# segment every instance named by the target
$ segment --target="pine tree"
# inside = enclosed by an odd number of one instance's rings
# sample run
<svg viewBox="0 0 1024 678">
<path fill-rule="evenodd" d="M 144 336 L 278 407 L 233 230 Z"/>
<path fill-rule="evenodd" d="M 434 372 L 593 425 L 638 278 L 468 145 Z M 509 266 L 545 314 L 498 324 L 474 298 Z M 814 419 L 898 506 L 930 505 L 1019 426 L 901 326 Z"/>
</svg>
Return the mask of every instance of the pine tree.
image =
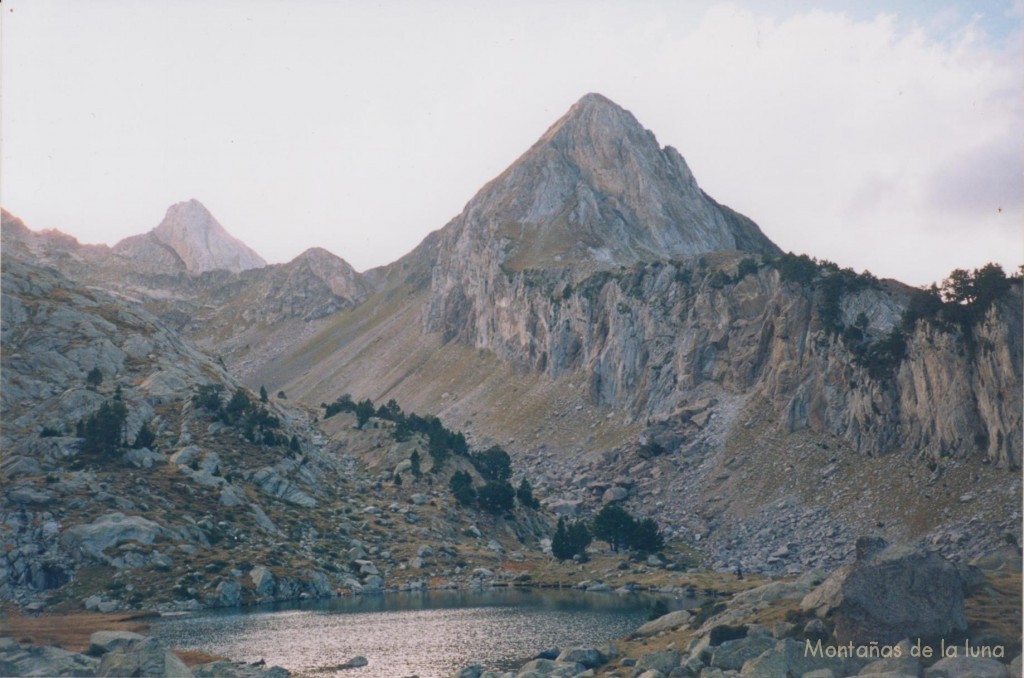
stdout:
<svg viewBox="0 0 1024 678">
<path fill-rule="evenodd" d="M 594 519 L 593 528 L 594 537 L 607 542 L 613 551 L 617 551 L 628 546 L 630 536 L 636 526 L 636 522 L 628 512 L 617 504 L 606 504 Z"/>
<path fill-rule="evenodd" d="M 357 427 L 362 428 L 368 421 L 370 417 L 374 416 L 375 410 L 372 401 L 369 399 L 365 399 L 356 405 L 355 413 L 357 417 Z"/>
<path fill-rule="evenodd" d="M 460 504 L 467 505 L 472 505 L 476 499 L 476 492 L 472 485 L 472 478 L 467 471 L 456 471 L 452 476 L 449 482 L 449 486 L 452 493 L 455 498 Z"/>
<path fill-rule="evenodd" d="M 133 447 L 137 449 L 146 448 L 152 448 L 155 441 L 155 434 L 150 429 L 146 423 L 143 423 L 136 435 Z"/>
<path fill-rule="evenodd" d="M 516 495 L 520 503 L 526 508 L 537 509 L 540 507 L 540 502 L 533 496 L 532 487 L 526 478 L 523 478 L 516 492 Z"/>
<path fill-rule="evenodd" d="M 259 393 L 260 400 L 263 404 L 268 402 L 268 395 L 267 391 L 265 387 L 261 385 Z"/>
<path fill-rule="evenodd" d="M 587 548 L 593 539 L 585 522 L 581 521 L 576 521 L 571 524 L 567 525 L 564 518 L 559 518 L 555 533 L 552 539 L 552 554 L 560 560 L 567 560 L 578 556 L 585 558 Z"/>
<path fill-rule="evenodd" d="M 94 390 L 103 382 L 103 376 L 102 372 L 98 367 L 94 367 L 86 376 L 86 384 L 90 389 Z"/>
<path fill-rule="evenodd" d="M 628 541 L 630 548 L 646 553 L 651 553 L 659 551 L 664 547 L 664 539 L 659 530 L 656 522 L 650 518 L 646 518 L 637 522 L 634 529 L 630 534 Z"/>
<path fill-rule="evenodd" d="M 557 524 L 555 532 L 552 539 L 552 554 L 560 560 L 564 560 L 571 559 L 574 554 L 574 552 L 570 543 L 564 518 L 560 517 Z"/>
</svg>

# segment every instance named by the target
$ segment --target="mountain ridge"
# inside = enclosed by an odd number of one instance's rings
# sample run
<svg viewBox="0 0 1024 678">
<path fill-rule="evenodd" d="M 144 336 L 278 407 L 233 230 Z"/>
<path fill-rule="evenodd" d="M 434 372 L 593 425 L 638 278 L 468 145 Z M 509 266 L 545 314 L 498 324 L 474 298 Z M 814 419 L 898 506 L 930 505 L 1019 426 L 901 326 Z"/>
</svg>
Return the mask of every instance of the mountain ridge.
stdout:
<svg viewBox="0 0 1024 678">
<path fill-rule="evenodd" d="M 614 484 L 628 506 L 671 527 L 673 538 L 699 541 L 713 557 L 775 572 L 842 562 L 851 542 L 828 544 L 829 532 L 850 536 L 883 524 L 887 538 L 939 538 L 948 552 L 979 553 L 1007 532 L 1020 533 L 999 507 L 1020 494 L 1004 482 L 1021 470 L 1021 281 L 1011 279 L 999 298 L 970 324 L 949 323 L 937 315 L 907 319 L 914 289 L 804 257 L 783 254 L 748 219 L 717 203 L 700 189 L 681 156 L 658 142 L 632 115 L 600 96 L 588 95 L 551 127 L 524 155 L 477 193 L 460 214 L 396 262 L 359 274 L 323 250 L 308 250 L 290 263 L 242 271 L 145 274 L 102 267 L 132 263 L 65 243 L 51 261 L 98 285 L 124 287 L 116 273 L 123 271 L 146 306 L 246 381 L 311 405 L 332 401 L 344 392 L 383 403 L 392 398 L 466 431 L 475 445 L 504 444 L 518 463 L 539 473 L 537 487 L 549 504 L 570 515 L 586 515 Z M 792 533 L 748 531 L 762 517 L 757 506 L 782 504 Z M 764 561 L 789 541 L 800 544 L 800 559 Z M 961 540 L 949 537 L 969 521 L 986 513 L 995 516 Z M 900 502 L 880 503 L 864 492 L 883 485 Z M 771 480 L 751 475 L 748 459 L 773 470 Z M 971 476 L 985 479 L 977 496 L 968 491 Z M 875 459 L 884 460 L 885 474 L 871 474 Z M 830 510 L 847 501 L 845 514 Z"/>
</svg>

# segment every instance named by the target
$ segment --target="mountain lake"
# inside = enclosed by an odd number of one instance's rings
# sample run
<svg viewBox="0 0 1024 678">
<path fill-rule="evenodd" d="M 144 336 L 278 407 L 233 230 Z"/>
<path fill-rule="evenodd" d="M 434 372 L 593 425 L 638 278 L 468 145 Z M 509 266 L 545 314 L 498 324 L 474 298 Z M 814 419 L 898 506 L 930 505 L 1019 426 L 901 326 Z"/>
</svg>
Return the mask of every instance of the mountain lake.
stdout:
<svg viewBox="0 0 1024 678">
<path fill-rule="evenodd" d="M 603 650 L 612 641 L 624 637 L 646 622 L 655 598 L 646 594 L 621 595 L 562 590 L 503 589 L 451 590 L 348 597 L 297 604 L 283 604 L 167 616 L 153 623 L 149 633 L 172 648 L 202 651 L 243 662 L 265 661 L 267 667 L 276 665 L 301 674 L 389 677 L 447 677 L 468 665 L 481 664 L 485 669 L 506 670 L 516 668 L 546 649 L 591 646 Z M 695 600 L 661 598 L 671 610 L 692 606 Z M 338 667 L 358 655 L 368 659 L 366 667 L 343 669 Z"/>
</svg>

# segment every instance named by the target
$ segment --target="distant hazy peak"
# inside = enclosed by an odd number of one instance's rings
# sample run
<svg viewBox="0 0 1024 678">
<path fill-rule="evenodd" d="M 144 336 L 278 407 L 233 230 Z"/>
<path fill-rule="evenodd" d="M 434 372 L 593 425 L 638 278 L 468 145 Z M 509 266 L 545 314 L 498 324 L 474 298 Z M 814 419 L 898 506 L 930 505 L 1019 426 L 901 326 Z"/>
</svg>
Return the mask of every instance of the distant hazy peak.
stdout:
<svg viewBox="0 0 1024 678">
<path fill-rule="evenodd" d="M 349 263 L 340 257 L 321 247 L 312 247 L 302 252 L 289 263 L 282 265 L 285 269 L 296 271 L 304 269 L 308 271 L 328 285 L 333 293 L 340 297 L 359 302 L 367 296 L 367 288 L 362 275 L 355 271 Z"/>
<path fill-rule="evenodd" d="M 235 272 L 266 266 L 266 262 L 260 256 L 238 239 L 231 236 L 202 203 L 194 199 L 184 202 L 177 203 L 169 207 L 162 222 L 150 232 L 152 236 L 173 250 L 180 258 L 189 272 L 196 273 L 212 270 L 223 269 Z"/>
</svg>

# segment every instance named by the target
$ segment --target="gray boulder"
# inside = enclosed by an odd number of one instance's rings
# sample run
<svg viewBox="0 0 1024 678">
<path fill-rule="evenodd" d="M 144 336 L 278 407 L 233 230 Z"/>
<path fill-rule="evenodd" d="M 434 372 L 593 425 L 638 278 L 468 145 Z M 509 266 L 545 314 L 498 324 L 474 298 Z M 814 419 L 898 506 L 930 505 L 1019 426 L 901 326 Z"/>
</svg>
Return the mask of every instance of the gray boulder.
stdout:
<svg viewBox="0 0 1024 678">
<path fill-rule="evenodd" d="M 254 585 L 257 594 L 263 596 L 273 596 L 277 588 L 277 584 L 276 577 L 266 566 L 258 565 L 250 572 L 250 576 Z"/>
<path fill-rule="evenodd" d="M 212 605 L 218 607 L 231 607 L 239 605 L 241 601 L 242 587 L 236 580 L 223 580 L 216 585 L 216 593 L 209 602 Z"/>
<path fill-rule="evenodd" d="M 163 530 L 158 524 L 140 516 L 127 516 L 118 512 L 101 516 L 91 523 L 76 525 L 67 529 L 61 539 L 63 547 L 73 554 L 82 554 L 103 560 L 103 552 L 106 548 L 130 541 L 134 541 L 147 545 L 151 544 Z"/>
<path fill-rule="evenodd" d="M 601 652 L 591 647 L 577 647 L 563 650 L 557 657 L 557 661 L 582 664 L 585 668 L 596 668 L 606 663 L 607 659 Z"/>
<path fill-rule="evenodd" d="M 535 659 L 522 666 L 516 675 L 520 678 L 533 678 L 534 676 L 569 677 L 574 676 L 586 670 L 583 665 L 571 662 L 562 662 L 553 660 L 541 659 Z"/>
<path fill-rule="evenodd" d="M 639 657 L 634 670 L 634 675 L 638 676 L 649 670 L 654 670 L 667 675 L 675 668 L 680 666 L 681 655 L 678 650 L 672 649 L 656 652 L 648 653 Z"/>
<path fill-rule="evenodd" d="M 301 490 L 271 467 L 265 467 L 258 470 L 253 477 L 253 482 L 259 486 L 262 491 L 271 496 L 305 508 L 315 507 L 318 503 L 315 499 Z"/>
<path fill-rule="evenodd" d="M 760 635 L 752 635 L 741 639 L 726 641 L 714 648 L 710 663 L 712 667 L 728 670 L 740 670 L 746 661 L 750 660 L 775 647 L 777 641 L 770 636 Z"/>
<path fill-rule="evenodd" d="M 851 659 L 832 658 L 809 651 L 806 644 L 788 638 L 777 642 L 774 648 L 745 663 L 741 670 L 741 675 L 756 678 L 774 678 L 791 675 L 800 676 L 816 670 L 829 669 L 837 676 L 855 675 L 863 665 L 862 661 Z"/>
<path fill-rule="evenodd" d="M 146 448 L 133 449 L 126 450 L 123 456 L 124 461 L 138 468 L 143 468 L 147 469 L 157 465 L 166 463 L 166 458 L 162 453 Z"/>
<path fill-rule="evenodd" d="M 224 661 L 218 661 L 195 666 L 192 670 L 194 678 L 288 678 L 291 674 L 286 670 L 280 667 L 263 668 L 262 666 Z"/>
<path fill-rule="evenodd" d="M 613 486 L 604 491 L 602 498 L 602 503 L 609 503 L 625 501 L 628 498 L 629 494 L 628 490 L 622 487 L 617 486 Z"/>
<path fill-rule="evenodd" d="M 634 635 L 642 637 L 648 637 L 664 631 L 670 631 L 681 627 L 689 623 L 692 617 L 691 613 L 685 610 L 678 610 L 665 615 L 646 623 L 637 630 Z"/>
<path fill-rule="evenodd" d="M 156 639 L 146 637 L 136 640 L 131 640 L 103 654 L 96 676 L 159 676 L 169 678 L 192 678 L 192 673 L 184 663 L 175 655 L 167 650 Z"/>
<path fill-rule="evenodd" d="M 197 460 L 202 453 L 202 449 L 194 445 L 189 445 L 173 453 L 170 457 L 170 463 L 180 466 L 189 466 L 192 462 Z"/>
<path fill-rule="evenodd" d="M 966 629 L 963 583 L 955 565 L 936 553 L 903 545 L 888 546 L 883 540 L 861 538 L 857 543 L 858 559 L 854 564 L 838 569 L 817 589 L 806 596 L 801 603 L 804 610 L 814 610 L 819 617 L 829 616 L 834 620 L 836 638 L 840 644 L 894 643 L 904 638 L 948 636 Z"/>
<path fill-rule="evenodd" d="M 9 638 L 1 638 L 0 643 L 0 676 L 95 676 L 100 663 L 99 659 L 53 647 L 22 647 Z"/>
<path fill-rule="evenodd" d="M 959 656 L 941 659 L 925 671 L 925 678 L 1007 678 L 1008 673 L 1005 665 L 991 658 Z"/>
<path fill-rule="evenodd" d="M 124 646 L 132 642 L 143 640 L 144 636 L 136 633 L 125 631 L 100 631 L 91 634 L 89 646 L 87 650 L 87 654 L 94 657 L 98 657 L 108 652 Z"/>
<path fill-rule="evenodd" d="M 881 659 L 871 662 L 862 669 L 858 675 L 863 676 L 894 675 L 920 676 L 922 668 L 920 661 L 916 658 L 908 656 L 902 656 L 898 658 L 891 658 Z"/>
</svg>

